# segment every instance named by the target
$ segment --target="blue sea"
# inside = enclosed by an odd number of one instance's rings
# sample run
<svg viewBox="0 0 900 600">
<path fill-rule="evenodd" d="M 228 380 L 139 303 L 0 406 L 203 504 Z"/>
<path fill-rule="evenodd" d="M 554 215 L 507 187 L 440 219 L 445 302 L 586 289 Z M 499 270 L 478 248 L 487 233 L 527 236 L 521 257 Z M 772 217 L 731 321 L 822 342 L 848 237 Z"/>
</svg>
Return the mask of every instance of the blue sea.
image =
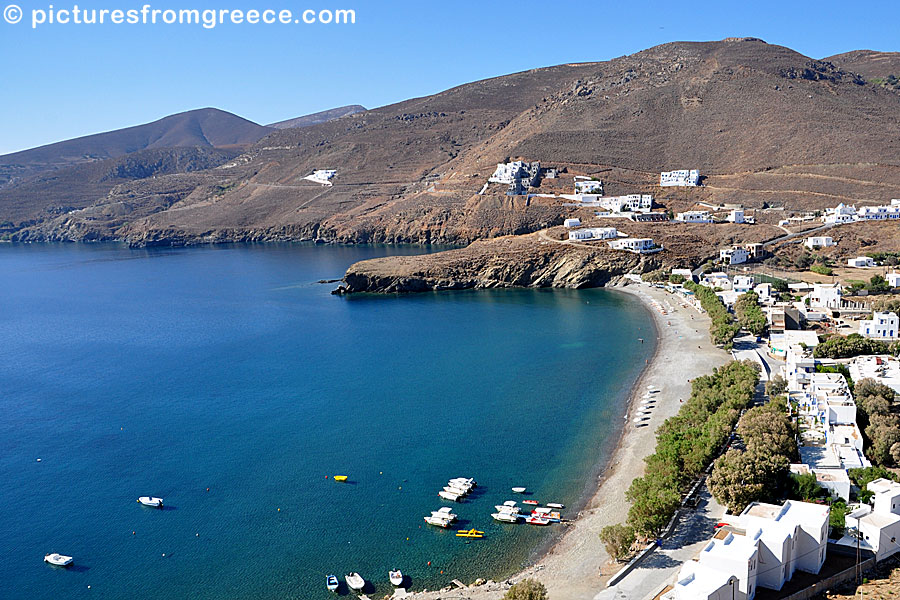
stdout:
<svg viewBox="0 0 900 600">
<path fill-rule="evenodd" d="M 655 348 L 650 313 L 631 297 L 605 290 L 505 290 L 390 296 L 331 296 L 334 285 L 316 282 L 340 277 L 354 261 L 380 256 L 429 252 L 428 248 L 379 246 L 245 245 L 140 250 L 118 245 L 5 245 L 0 245 L 0 597 L 6 599 L 251 599 L 326 598 L 324 575 L 358 571 L 370 582 L 369 595 L 389 594 L 388 568 L 402 568 L 414 590 L 513 573 L 564 532 L 564 524 L 545 528 L 494 523 L 493 506 L 513 497 L 511 486 L 527 486 L 530 499 L 567 504 L 562 516 L 573 516 L 617 443 L 629 390 Z M 422 517 L 446 504 L 436 496 L 449 477 L 476 477 L 478 490 L 455 508 L 463 527 L 485 531 L 484 539 L 467 540 L 425 524 Z M 75 556 L 75 565 L 66 571 L 42 563 L 49 551 Z M 164 510 L 147 509 L 135 502 L 143 494 L 164 497 Z"/>
</svg>

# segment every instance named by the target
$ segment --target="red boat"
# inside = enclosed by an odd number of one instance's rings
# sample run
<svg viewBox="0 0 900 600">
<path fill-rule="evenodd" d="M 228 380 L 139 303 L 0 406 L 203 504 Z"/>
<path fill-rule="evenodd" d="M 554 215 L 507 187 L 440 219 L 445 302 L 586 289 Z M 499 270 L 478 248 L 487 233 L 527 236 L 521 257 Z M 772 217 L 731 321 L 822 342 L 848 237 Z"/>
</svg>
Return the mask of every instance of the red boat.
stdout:
<svg viewBox="0 0 900 600">
<path fill-rule="evenodd" d="M 523 500 L 522 503 L 536 506 L 539 505 L 539 502 L 535 500 Z"/>
<path fill-rule="evenodd" d="M 530 516 L 525 519 L 526 523 L 536 525 L 544 526 L 549 524 L 551 520 L 544 518 L 540 517 Z"/>
</svg>

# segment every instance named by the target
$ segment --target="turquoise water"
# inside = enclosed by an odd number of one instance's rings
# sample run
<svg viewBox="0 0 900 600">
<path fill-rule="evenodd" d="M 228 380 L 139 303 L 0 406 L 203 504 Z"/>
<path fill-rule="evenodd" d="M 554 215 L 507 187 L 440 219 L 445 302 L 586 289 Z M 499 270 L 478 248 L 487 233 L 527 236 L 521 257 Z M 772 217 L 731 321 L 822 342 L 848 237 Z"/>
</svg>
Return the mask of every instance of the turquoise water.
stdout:
<svg viewBox="0 0 900 600">
<path fill-rule="evenodd" d="M 282 245 L 135 250 L 116 245 L 0 245 L 0 597 L 14 599 L 219 599 L 326 598 L 323 576 L 357 570 L 377 586 L 366 591 L 379 597 L 389 591 L 386 570 L 401 567 L 417 589 L 512 573 L 563 529 L 495 524 L 489 515 L 515 485 L 527 486 L 537 500 L 577 506 L 616 439 L 628 390 L 653 349 L 649 314 L 633 298 L 607 291 L 517 290 L 427 294 L 399 297 L 336 297 L 317 279 L 338 278 L 352 261 L 377 256 L 425 251 L 421 248 Z M 454 506 L 464 525 L 486 531 L 485 539 L 468 541 L 426 525 L 421 517 L 444 504 L 436 495 L 449 477 L 474 476 L 480 484 L 476 495 Z M 48 551 L 74 555 L 77 566 L 65 571 L 42 564 Z M 140 494 L 165 497 L 166 510 L 145 509 L 134 501 Z M 347 484 L 332 481 L 333 474 L 348 474 Z"/>
</svg>

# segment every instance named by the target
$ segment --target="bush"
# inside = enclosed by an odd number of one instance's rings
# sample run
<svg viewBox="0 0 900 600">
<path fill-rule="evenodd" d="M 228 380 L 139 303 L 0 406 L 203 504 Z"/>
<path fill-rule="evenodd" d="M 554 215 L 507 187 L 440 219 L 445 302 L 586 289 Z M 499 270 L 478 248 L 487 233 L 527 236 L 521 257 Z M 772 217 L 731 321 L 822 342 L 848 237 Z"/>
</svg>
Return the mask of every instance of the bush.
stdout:
<svg viewBox="0 0 900 600">
<path fill-rule="evenodd" d="M 804 474 L 791 474 L 791 481 L 792 485 L 790 495 L 793 498 L 809 502 L 821 496 L 826 491 L 822 487 L 818 485 L 816 476 L 812 473 Z"/>
<path fill-rule="evenodd" d="M 628 556 L 635 539 L 634 531 L 630 526 L 621 524 L 615 524 L 603 528 L 599 535 L 608 553 L 614 560 L 619 561 Z"/>
<path fill-rule="evenodd" d="M 532 579 L 525 579 L 511 586 L 504 596 L 504 600 L 548 600 L 548 594 L 545 586 L 541 583 Z"/>
<path fill-rule="evenodd" d="M 831 503 L 831 509 L 829 519 L 832 537 L 840 537 L 844 532 L 846 524 L 845 518 L 848 511 L 847 506 L 844 501 L 839 499 Z"/>
<path fill-rule="evenodd" d="M 883 276 L 879 275 L 873 275 L 870 279 L 867 289 L 870 294 L 885 294 L 890 292 L 891 288 Z"/>
<path fill-rule="evenodd" d="M 699 300 L 703 309 L 709 316 L 711 320 L 710 331 L 712 341 L 716 344 L 724 345 L 728 349 L 731 345 L 733 340 L 740 328 L 735 322 L 725 306 L 712 289 L 692 282 L 685 282 L 684 287 L 693 293 Z"/>
<path fill-rule="evenodd" d="M 743 329 L 756 336 L 760 336 L 765 332 L 767 325 L 767 319 L 760 306 L 758 300 L 758 295 L 754 292 L 748 292 L 741 295 L 737 300 L 735 304 L 735 313 L 740 324 Z"/>
<path fill-rule="evenodd" d="M 767 395 L 774 398 L 783 394 L 787 391 L 787 381 L 780 375 L 775 375 L 765 385 Z"/>
<path fill-rule="evenodd" d="M 897 476 L 890 471 L 882 467 L 873 466 L 873 467 L 854 469 L 848 469 L 848 475 L 853 483 L 861 490 L 857 495 L 857 499 L 863 502 L 867 502 L 872 495 L 872 493 L 865 489 L 870 482 L 880 478 L 885 478 L 893 481 L 897 481 Z"/>
<path fill-rule="evenodd" d="M 834 336 L 814 348 L 814 358 L 849 358 L 866 354 L 889 354 L 891 349 L 889 345 L 882 341 L 869 339 L 855 333 L 846 337 Z"/>
<path fill-rule="evenodd" d="M 670 274 L 669 278 L 669 282 L 675 285 L 680 285 L 684 283 L 686 279 L 683 275 L 679 274 Z"/>
<path fill-rule="evenodd" d="M 821 274 L 822 275 L 829 276 L 833 275 L 833 270 L 829 267 L 824 265 L 820 265 L 816 264 L 811 266 L 809 270 L 815 273 Z"/>
</svg>

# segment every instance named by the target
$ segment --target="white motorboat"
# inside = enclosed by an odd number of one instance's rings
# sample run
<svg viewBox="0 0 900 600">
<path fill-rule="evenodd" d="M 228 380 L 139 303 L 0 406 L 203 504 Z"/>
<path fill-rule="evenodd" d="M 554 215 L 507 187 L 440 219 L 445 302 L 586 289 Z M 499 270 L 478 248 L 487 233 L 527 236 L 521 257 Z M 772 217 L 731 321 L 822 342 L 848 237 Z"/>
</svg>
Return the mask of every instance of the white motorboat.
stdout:
<svg viewBox="0 0 900 600">
<path fill-rule="evenodd" d="M 496 521 L 512 523 L 517 523 L 521 516 L 517 511 L 513 512 L 509 511 L 498 511 L 500 512 L 490 514 Z"/>
<path fill-rule="evenodd" d="M 156 508 L 163 508 L 163 499 L 161 498 L 148 496 L 138 497 L 137 502 L 145 506 Z"/>
<path fill-rule="evenodd" d="M 470 487 L 477 487 L 477 482 L 472 478 L 457 477 L 459 478 L 454 478 L 449 481 L 454 482 L 462 483 Z"/>
<path fill-rule="evenodd" d="M 445 528 L 449 528 L 451 521 L 449 518 L 437 516 L 425 516 L 424 519 L 428 524 Z"/>
<path fill-rule="evenodd" d="M 73 557 L 59 554 L 57 553 L 45 554 L 44 561 L 50 564 L 55 566 L 66 567 L 70 566 L 73 562 Z"/>
<path fill-rule="evenodd" d="M 453 501 L 459 501 L 461 494 L 451 492 L 443 490 L 438 493 L 438 496 L 446 500 Z"/>
<path fill-rule="evenodd" d="M 438 510 L 431 512 L 431 516 L 434 517 L 447 519 L 451 521 L 455 521 L 458 517 L 455 513 L 453 513 L 451 507 L 443 507 Z"/>
<path fill-rule="evenodd" d="M 352 589 L 358 591 L 362 590 L 365 586 L 365 581 L 357 572 L 353 572 L 345 576 L 345 580 L 348 586 Z"/>
<path fill-rule="evenodd" d="M 332 575 L 328 575 L 326 578 L 326 586 L 329 591 L 333 592 L 337 592 L 339 588 L 339 581 L 336 576 Z"/>
<path fill-rule="evenodd" d="M 546 506 L 550 508 L 559 509 L 563 509 L 566 507 L 562 504 L 558 503 L 547 503 Z"/>
<path fill-rule="evenodd" d="M 549 519 L 537 516 L 529 516 L 525 519 L 528 524 L 543 526 L 549 525 L 550 521 Z"/>
<path fill-rule="evenodd" d="M 525 487 L 513 487 L 512 489 L 511 487 L 511 491 L 515 493 L 525 493 L 527 488 Z"/>
<path fill-rule="evenodd" d="M 399 570 L 390 570 L 389 573 L 389 579 L 392 585 L 397 586 L 401 586 L 403 582 L 404 578 L 403 573 Z"/>
<path fill-rule="evenodd" d="M 443 487 L 443 490 L 448 492 L 455 493 L 461 496 L 467 495 L 470 490 L 450 485 Z"/>
</svg>

